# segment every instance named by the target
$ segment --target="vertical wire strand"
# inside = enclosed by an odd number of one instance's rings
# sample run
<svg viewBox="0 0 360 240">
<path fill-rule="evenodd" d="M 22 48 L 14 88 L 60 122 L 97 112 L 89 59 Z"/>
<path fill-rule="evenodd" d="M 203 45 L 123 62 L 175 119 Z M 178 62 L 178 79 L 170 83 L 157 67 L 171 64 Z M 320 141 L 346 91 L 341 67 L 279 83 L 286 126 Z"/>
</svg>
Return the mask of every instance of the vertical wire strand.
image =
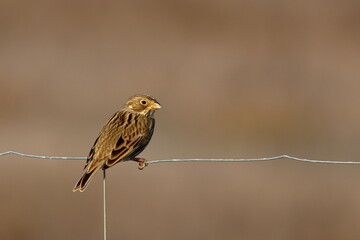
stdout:
<svg viewBox="0 0 360 240">
<path fill-rule="evenodd" d="M 103 227 L 104 235 L 103 239 L 106 240 L 107 240 L 107 223 L 106 218 L 107 220 L 106 207 L 106 171 L 107 170 L 103 169 Z"/>
</svg>

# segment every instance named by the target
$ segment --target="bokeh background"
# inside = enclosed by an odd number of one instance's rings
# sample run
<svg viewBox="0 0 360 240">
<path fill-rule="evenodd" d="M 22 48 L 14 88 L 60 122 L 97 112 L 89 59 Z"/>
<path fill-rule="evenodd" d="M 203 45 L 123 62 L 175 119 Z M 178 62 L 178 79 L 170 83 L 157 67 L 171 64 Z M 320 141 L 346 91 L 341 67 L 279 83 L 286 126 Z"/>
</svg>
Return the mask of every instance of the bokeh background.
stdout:
<svg viewBox="0 0 360 240">
<path fill-rule="evenodd" d="M 0 152 L 11 150 L 32 154 L 59 156 L 86 156 L 101 127 L 128 97 L 136 93 L 147 93 L 157 97 L 163 108 L 156 113 L 157 124 L 153 140 L 141 156 L 150 159 L 187 158 L 249 158 L 274 156 L 284 154 L 323 160 L 359 161 L 360 122 L 360 10 L 360 2 L 352 0 L 285 1 L 183 0 L 173 1 L 155 0 L 89 1 L 1 0 L 0 8 Z M 143 171 L 138 171 L 136 163 L 119 164 L 108 171 L 108 239 L 174 239 L 321 240 L 360 239 L 360 165 L 326 165 L 279 160 L 270 162 L 240 163 L 165 163 L 151 165 Z M 8 155 L 1 157 L 0 192 L 0 239 L 102 239 L 102 181 L 99 173 L 85 193 L 72 193 L 72 188 L 82 173 L 84 161 L 41 160 Z"/>
</svg>

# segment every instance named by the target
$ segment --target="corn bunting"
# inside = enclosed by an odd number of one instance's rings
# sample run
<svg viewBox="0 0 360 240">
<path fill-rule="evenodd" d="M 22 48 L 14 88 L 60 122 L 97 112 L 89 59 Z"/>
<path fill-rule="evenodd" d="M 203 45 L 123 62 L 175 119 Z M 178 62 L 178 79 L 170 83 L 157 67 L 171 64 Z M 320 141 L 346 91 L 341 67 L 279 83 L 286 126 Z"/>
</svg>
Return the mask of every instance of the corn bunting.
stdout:
<svg viewBox="0 0 360 240">
<path fill-rule="evenodd" d="M 85 168 L 85 172 L 76 185 L 73 190 L 74 192 L 78 190 L 82 192 L 85 190 L 95 173 L 100 169 L 106 169 L 121 161 L 134 160 L 139 162 L 139 168 L 141 169 L 145 166 L 144 159 L 135 157 L 143 151 L 148 144 L 153 134 L 155 124 L 154 115 L 155 110 L 162 108 L 155 98 L 147 95 L 136 95 L 131 97 L 130 97 L 122 109 L 113 115 L 104 126 L 90 151 Z"/>
</svg>

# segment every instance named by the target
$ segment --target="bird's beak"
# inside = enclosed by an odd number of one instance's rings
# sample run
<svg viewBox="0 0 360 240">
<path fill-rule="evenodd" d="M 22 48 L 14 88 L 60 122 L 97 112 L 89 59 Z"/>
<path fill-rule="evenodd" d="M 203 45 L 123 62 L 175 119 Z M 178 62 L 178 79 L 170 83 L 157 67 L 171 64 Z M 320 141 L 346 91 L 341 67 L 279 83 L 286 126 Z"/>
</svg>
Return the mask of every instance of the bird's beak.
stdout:
<svg viewBox="0 0 360 240">
<path fill-rule="evenodd" d="M 150 108 L 152 109 L 150 110 L 156 110 L 161 108 L 161 105 L 159 103 L 155 102 L 153 103 L 152 103 Z"/>
</svg>

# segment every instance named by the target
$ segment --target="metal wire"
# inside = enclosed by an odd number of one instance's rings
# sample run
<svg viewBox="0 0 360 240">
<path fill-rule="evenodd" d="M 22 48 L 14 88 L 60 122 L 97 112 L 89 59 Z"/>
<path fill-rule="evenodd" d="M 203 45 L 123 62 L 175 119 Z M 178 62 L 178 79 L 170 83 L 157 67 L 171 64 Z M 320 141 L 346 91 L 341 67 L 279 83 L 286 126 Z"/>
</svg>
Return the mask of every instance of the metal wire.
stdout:
<svg viewBox="0 0 360 240">
<path fill-rule="evenodd" d="M 107 240 L 107 221 L 106 204 L 106 171 L 107 170 L 103 169 L 103 240 Z"/>
<path fill-rule="evenodd" d="M 7 155 L 11 154 L 18 155 L 26 157 L 34 158 L 49 159 L 72 160 L 85 160 L 88 158 L 84 157 L 65 157 L 43 156 L 27 154 L 22 153 L 13 151 L 9 151 L 1 153 L 0 152 L 0 156 Z"/>
<path fill-rule="evenodd" d="M 246 158 L 216 159 L 211 159 L 213 158 L 205 159 L 172 159 L 156 160 L 146 161 L 146 165 L 150 164 L 172 162 L 246 162 L 265 161 L 269 161 L 281 159 L 287 159 L 304 162 L 330 164 L 360 164 L 360 162 L 352 161 L 340 161 L 320 160 L 301 158 L 288 155 L 279 155 L 281 156 L 258 158 Z M 69 160 L 86 160 L 86 157 L 69 157 L 45 156 L 26 154 L 18 152 L 12 151 L 8 151 L 6 152 L 0 153 L 0 156 L 9 155 L 13 154 L 25 157 L 34 158 L 46 159 Z M 103 169 L 103 226 L 104 230 L 103 235 L 103 239 L 106 240 L 107 238 L 107 224 L 106 217 L 107 219 L 106 210 L 106 173 Z"/>
<path fill-rule="evenodd" d="M 230 159 L 179 159 L 175 159 L 155 160 L 147 161 L 146 164 L 160 163 L 165 162 L 243 162 L 262 161 L 268 161 L 282 159 L 288 159 L 297 161 L 315 163 L 336 164 L 360 164 L 360 160 L 359 162 L 353 161 L 339 161 L 323 160 L 319 160 L 302 158 L 286 155 L 281 155 L 279 156 L 272 157 L 256 158 L 246 158 L 240 159 L 242 158 Z"/>
<path fill-rule="evenodd" d="M 292 156 L 288 155 L 281 155 L 273 157 L 253 158 L 240 158 L 222 159 L 218 158 L 200 159 L 173 159 L 153 160 L 147 161 L 146 164 L 150 164 L 170 162 L 242 162 L 263 161 L 268 161 L 282 159 L 288 159 L 297 161 L 314 163 L 337 164 L 360 164 L 360 161 L 339 161 L 325 160 L 321 160 L 302 158 Z M 0 156 L 9 155 L 11 154 L 18 155 L 25 157 L 45 159 L 70 160 L 86 160 L 86 157 L 69 157 L 45 156 L 26 154 L 13 151 L 8 151 L 6 152 L 0 153 Z"/>
</svg>

